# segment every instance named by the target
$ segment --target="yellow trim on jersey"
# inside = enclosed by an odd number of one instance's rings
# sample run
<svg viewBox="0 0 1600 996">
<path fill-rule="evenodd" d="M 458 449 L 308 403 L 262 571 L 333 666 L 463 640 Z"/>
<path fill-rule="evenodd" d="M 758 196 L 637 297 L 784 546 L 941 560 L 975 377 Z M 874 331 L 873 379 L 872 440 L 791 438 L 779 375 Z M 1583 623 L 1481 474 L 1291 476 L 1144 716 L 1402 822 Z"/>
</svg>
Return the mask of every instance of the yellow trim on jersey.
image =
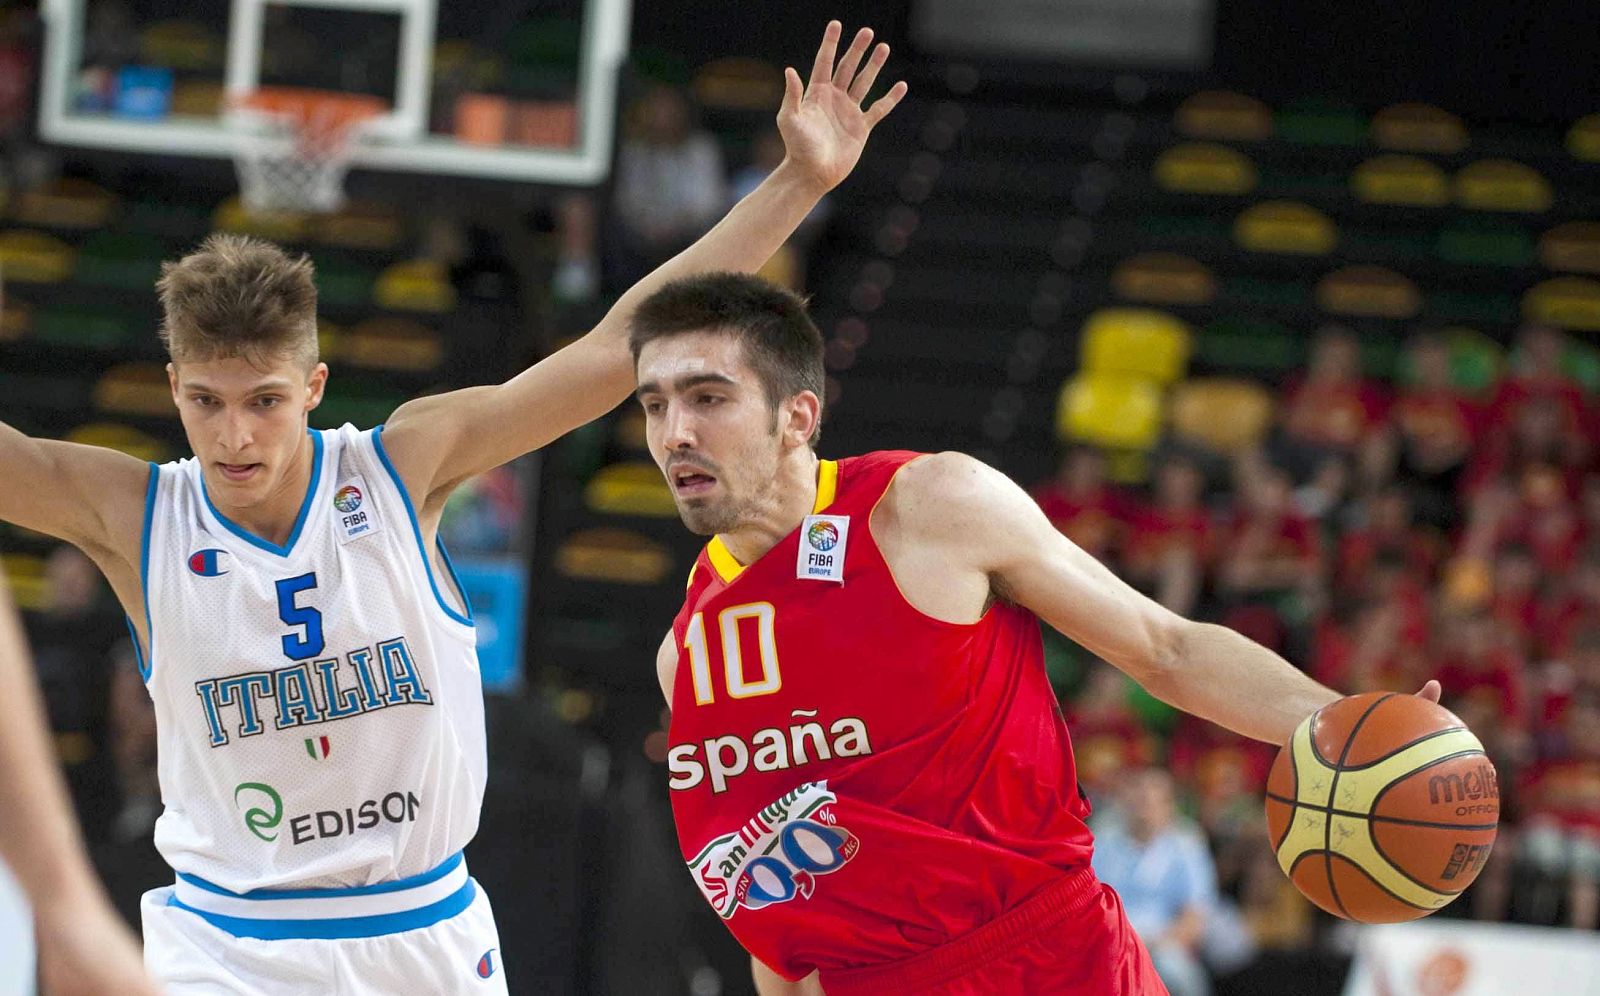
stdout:
<svg viewBox="0 0 1600 996">
<path fill-rule="evenodd" d="M 693 587 L 694 580 L 698 571 L 698 562 L 692 564 L 686 582 L 686 590 Z"/>
<path fill-rule="evenodd" d="M 836 500 L 839 472 L 838 462 L 829 460 L 820 460 L 819 465 L 816 496 L 812 514 L 819 514 Z M 708 559 L 718 575 L 725 584 L 730 583 L 745 569 L 728 549 L 720 536 L 714 536 L 707 546 Z M 691 584 L 693 575 L 691 571 Z"/>
</svg>

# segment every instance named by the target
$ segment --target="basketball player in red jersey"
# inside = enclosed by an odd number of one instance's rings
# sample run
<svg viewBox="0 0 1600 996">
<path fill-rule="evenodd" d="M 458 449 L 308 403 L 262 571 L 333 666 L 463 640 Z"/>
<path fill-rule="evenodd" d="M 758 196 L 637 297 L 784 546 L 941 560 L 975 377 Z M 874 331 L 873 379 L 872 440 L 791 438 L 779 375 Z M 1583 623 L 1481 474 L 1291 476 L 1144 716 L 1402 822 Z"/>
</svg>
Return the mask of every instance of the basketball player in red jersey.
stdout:
<svg viewBox="0 0 1600 996">
<path fill-rule="evenodd" d="M 1281 745 L 1305 716 L 1338 697 L 1266 649 L 1225 628 L 1183 620 L 1135 591 L 1053 529 L 1027 494 L 1001 473 L 960 453 L 877 452 L 833 462 L 816 457 L 823 380 L 822 341 L 798 298 L 752 277 L 719 273 L 669 284 L 640 305 L 630 335 L 650 446 L 690 530 L 712 537 L 691 573 L 685 604 L 660 650 L 657 675 L 672 710 L 668 779 L 680 845 L 698 887 L 749 951 L 761 993 L 894 994 L 1165 994 L 1115 895 L 1090 870 L 1091 841 L 1067 731 L 1044 670 L 1039 617 L 1177 706 L 1249 736 Z"/>
</svg>

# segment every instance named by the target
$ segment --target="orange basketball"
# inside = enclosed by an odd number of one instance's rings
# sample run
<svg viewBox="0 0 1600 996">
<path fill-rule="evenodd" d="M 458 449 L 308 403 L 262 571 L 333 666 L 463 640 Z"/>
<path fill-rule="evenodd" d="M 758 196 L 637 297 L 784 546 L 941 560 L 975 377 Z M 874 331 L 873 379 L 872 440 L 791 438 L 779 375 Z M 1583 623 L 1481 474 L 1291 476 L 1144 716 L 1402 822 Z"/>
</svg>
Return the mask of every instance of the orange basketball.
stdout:
<svg viewBox="0 0 1600 996">
<path fill-rule="evenodd" d="M 1329 704 L 1302 722 L 1275 761 L 1268 780 L 1266 810 L 1270 838 L 1280 865 L 1297 888 L 1320 908 L 1341 917 L 1367 923 L 1392 923 L 1420 918 L 1449 904 L 1479 873 L 1495 840 L 1499 814 L 1497 775 L 1477 738 L 1450 711 L 1413 695 L 1377 692 L 1351 696 Z"/>
</svg>

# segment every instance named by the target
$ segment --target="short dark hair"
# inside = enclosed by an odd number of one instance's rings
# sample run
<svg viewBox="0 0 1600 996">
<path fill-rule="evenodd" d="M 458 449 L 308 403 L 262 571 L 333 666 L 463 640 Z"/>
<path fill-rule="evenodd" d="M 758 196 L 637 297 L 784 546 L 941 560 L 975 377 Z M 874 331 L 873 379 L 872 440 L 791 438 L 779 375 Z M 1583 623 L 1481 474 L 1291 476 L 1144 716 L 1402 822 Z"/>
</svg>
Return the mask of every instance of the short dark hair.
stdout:
<svg viewBox="0 0 1600 996">
<path fill-rule="evenodd" d="M 630 348 L 636 365 L 644 345 L 659 339 L 699 332 L 731 334 L 743 344 L 745 358 L 761 382 L 771 409 L 775 414 L 782 401 L 808 390 L 822 400 L 826 394 L 822 335 L 808 314 L 804 298 L 757 277 L 738 273 L 712 273 L 672 281 L 646 298 L 637 308 L 631 321 Z M 821 422 L 809 441 L 815 447 Z"/>
</svg>

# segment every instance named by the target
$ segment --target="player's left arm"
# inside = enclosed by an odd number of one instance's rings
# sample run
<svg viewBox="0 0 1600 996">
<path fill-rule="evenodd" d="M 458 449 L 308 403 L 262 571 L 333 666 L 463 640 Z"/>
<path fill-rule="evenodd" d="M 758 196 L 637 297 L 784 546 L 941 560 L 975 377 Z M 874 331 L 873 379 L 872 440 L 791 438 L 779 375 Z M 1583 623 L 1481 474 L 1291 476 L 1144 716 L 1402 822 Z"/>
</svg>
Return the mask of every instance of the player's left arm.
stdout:
<svg viewBox="0 0 1600 996">
<path fill-rule="evenodd" d="M 1163 701 L 1244 735 L 1282 745 L 1306 716 L 1340 696 L 1308 677 L 1278 655 L 1230 629 L 1182 618 L 1134 589 L 1052 527 L 1033 500 L 1004 474 L 964 454 L 942 453 L 919 460 L 900 473 L 909 492 L 900 502 L 912 538 L 938 545 L 958 569 L 986 576 L 993 594 L 1026 607 L 1055 628 L 1126 673 Z M 1437 699 L 1438 685 L 1430 681 L 1421 694 Z"/>
<path fill-rule="evenodd" d="M 792 67 L 785 72 L 786 90 L 777 121 L 787 151 L 783 163 L 706 235 L 626 292 L 591 332 L 506 383 L 462 390 L 409 402 L 395 412 L 385 428 L 384 443 L 414 498 L 427 499 L 446 494 L 460 482 L 538 448 L 609 411 L 628 396 L 635 386 L 628 336 L 631 315 L 642 301 L 671 281 L 703 273 L 757 270 L 779 249 L 821 199 L 852 171 L 873 128 L 891 111 L 907 91 L 902 81 L 869 106 L 862 105 L 888 55 L 888 46 L 880 43 L 865 60 L 873 33 L 864 27 L 841 57 L 836 51 L 842 27 L 834 20 L 827 28 L 807 85 Z"/>
</svg>

